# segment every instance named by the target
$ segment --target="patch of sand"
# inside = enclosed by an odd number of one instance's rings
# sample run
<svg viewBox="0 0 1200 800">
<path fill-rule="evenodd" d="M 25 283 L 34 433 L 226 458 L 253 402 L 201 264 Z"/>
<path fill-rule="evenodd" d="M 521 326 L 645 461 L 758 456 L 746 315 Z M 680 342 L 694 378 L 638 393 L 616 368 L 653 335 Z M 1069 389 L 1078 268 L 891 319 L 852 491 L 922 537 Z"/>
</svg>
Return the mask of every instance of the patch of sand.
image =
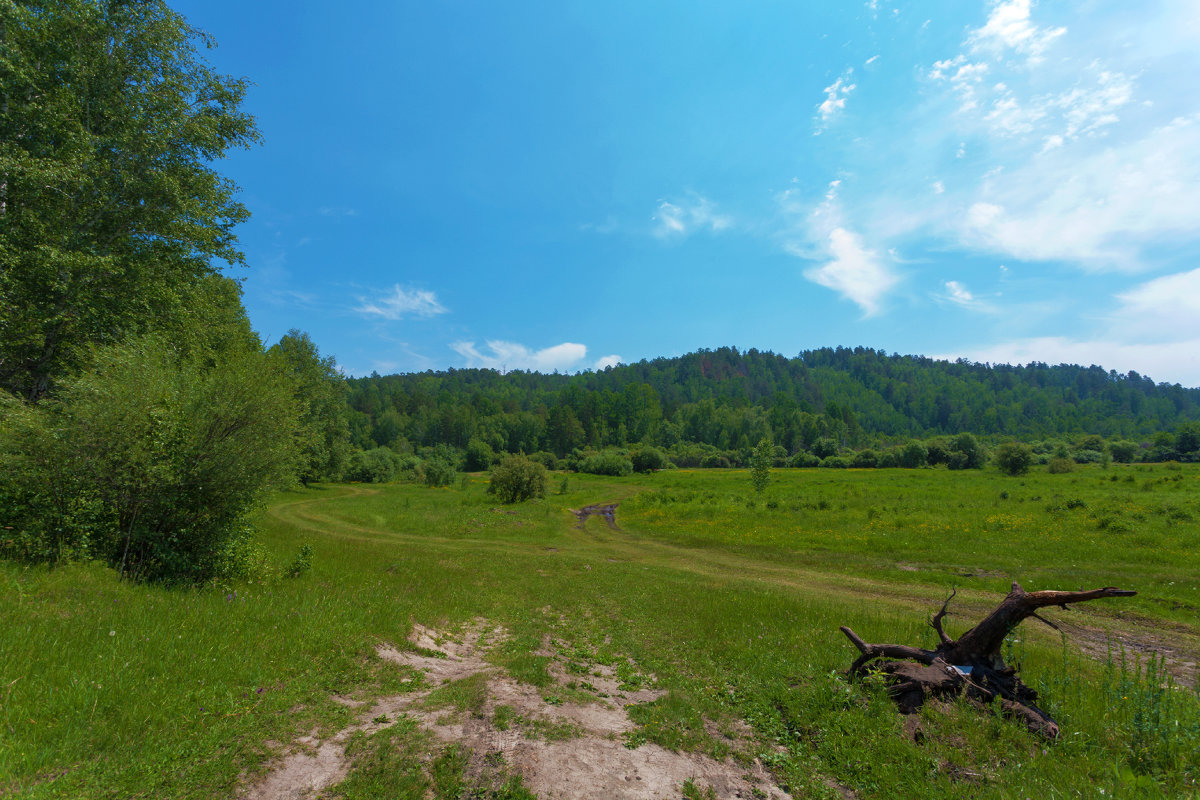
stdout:
<svg viewBox="0 0 1200 800">
<path fill-rule="evenodd" d="M 718 798 L 760 798 L 790 800 L 790 795 L 776 785 L 770 773 L 756 760 L 748 766 L 695 753 L 677 753 L 648 742 L 632 749 L 625 746 L 622 735 L 635 729 L 626 706 L 653 701 L 665 693 L 656 689 L 624 690 L 610 668 L 598 665 L 582 678 L 595 695 L 592 701 L 550 702 L 542 690 L 513 680 L 484 659 L 487 647 L 502 639 L 503 633 L 478 622 L 456 640 L 417 624 L 408 639 L 419 650 L 403 650 L 384 644 L 376 650 L 381 658 L 425 673 L 430 689 L 381 699 L 361 714 L 356 723 L 323 741 L 303 736 L 263 779 L 240 796 L 245 800 L 299 800 L 312 797 L 345 778 L 352 766 L 345 752 L 346 743 L 355 732 L 371 733 L 394 724 L 401 715 L 417 720 L 440 740 L 466 746 L 472 754 L 468 772 L 477 778 L 486 763 L 502 762 L 543 800 L 650 800 L 679 795 L 681 784 L 690 779 L 700 788 L 711 787 Z M 472 713 L 427 709 L 420 703 L 439 685 L 476 675 L 485 675 L 488 689 L 483 707 Z M 558 659 L 548 669 L 559 685 L 573 682 Z M 506 706 L 507 721 L 498 725 L 496 710 Z M 554 730 L 558 732 L 548 740 L 538 731 Z M 743 724 L 734 726 L 738 734 L 750 731 Z M 548 640 L 539 651 L 552 655 Z"/>
</svg>

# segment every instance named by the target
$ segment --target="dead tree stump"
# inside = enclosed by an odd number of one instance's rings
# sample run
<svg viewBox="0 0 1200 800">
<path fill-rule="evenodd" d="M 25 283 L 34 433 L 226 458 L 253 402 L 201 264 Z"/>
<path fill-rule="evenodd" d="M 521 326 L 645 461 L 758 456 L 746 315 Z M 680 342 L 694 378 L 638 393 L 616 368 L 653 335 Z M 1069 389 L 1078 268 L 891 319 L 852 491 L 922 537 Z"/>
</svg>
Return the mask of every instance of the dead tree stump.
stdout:
<svg viewBox="0 0 1200 800">
<path fill-rule="evenodd" d="M 953 591 L 930 621 L 941 642 L 934 651 L 900 644 L 867 644 L 848 627 L 839 628 L 861 653 L 849 670 L 850 677 L 860 677 L 870 669 L 888 675 L 889 691 L 902 713 L 915 713 L 929 696 L 955 696 L 963 694 L 982 703 L 999 702 L 1003 714 L 1022 720 L 1030 730 L 1052 739 L 1058 736 L 1059 726 L 1046 712 L 1037 707 L 1037 693 L 1020 681 L 1014 668 L 1005 664 L 1001 652 L 1005 637 L 1026 618 L 1033 617 L 1057 629 L 1053 623 L 1037 614 L 1040 609 L 1056 605 L 1065 609 L 1071 604 L 1104 598 L 1134 596 L 1137 592 L 1109 587 L 1088 591 L 1046 591 L 1026 592 L 1014 581 L 1010 592 L 995 610 L 955 641 L 947 635 L 942 625 Z"/>
</svg>

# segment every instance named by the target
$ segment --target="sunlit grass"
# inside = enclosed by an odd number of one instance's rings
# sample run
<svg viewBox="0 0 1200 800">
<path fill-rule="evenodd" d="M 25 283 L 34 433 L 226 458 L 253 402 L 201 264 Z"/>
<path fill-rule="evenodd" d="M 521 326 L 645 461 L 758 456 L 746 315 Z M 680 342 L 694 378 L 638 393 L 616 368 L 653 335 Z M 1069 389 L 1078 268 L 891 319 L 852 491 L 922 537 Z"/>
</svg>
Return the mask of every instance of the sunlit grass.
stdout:
<svg viewBox="0 0 1200 800">
<path fill-rule="evenodd" d="M 1200 702 L 1193 691 L 1157 690 L 1162 680 L 1085 657 L 1050 629 L 1022 626 L 1014 645 L 1028 683 L 1041 688 L 1064 730 L 1063 741 L 1048 746 L 1013 723 L 964 706 L 923 714 L 924 741 L 914 742 L 881 690 L 848 684 L 841 675 L 854 655 L 837 626 L 849 625 L 867 640 L 933 645 L 925 618 L 951 585 L 960 587 L 949 629 L 960 633 L 1018 580 L 1029 589 L 1119 586 L 1141 592 L 1129 601 L 1097 602 L 1060 615 L 1076 623 L 1127 630 L 1168 631 L 1181 646 L 1196 647 L 1200 601 L 1200 471 L 1117 466 L 1010 479 L 992 472 L 780 470 L 763 496 L 753 494 L 745 471 L 673 471 L 621 480 L 570 476 L 567 494 L 505 508 L 486 495 L 484 478 L 444 490 L 404 485 L 326 487 L 280 494 L 262 520 L 266 545 L 282 569 L 306 542 L 314 549 L 312 570 L 299 578 L 186 591 L 126 584 L 95 564 L 49 571 L 1 564 L 0 636 L 0 793 L 21 797 L 234 797 L 240 775 L 270 761 L 270 741 L 286 743 L 314 728 L 336 731 L 356 714 L 330 699 L 335 694 L 368 697 L 400 690 L 401 672 L 372 656 L 379 641 L 402 642 L 413 622 L 451 630 L 481 616 L 509 630 L 492 659 L 520 680 L 547 687 L 546 658 L 532 653 L 546 638 L 669 692 L 663 700 L 636 712 L 639 739 L 713 752 L 703 721 L 746 720 L 755 731 L 760 755 L 802 796 L 833 796 L 829 778 L 867 797 L 1077 797 L 1084 786 L 1185 797 L 1198 777 L 1185 756 L 1200 745 Z M 580 531 L 568 508 L 620 499 L 617 532 L 594 518 Z M 411 762 L 364 742 L 359 749 L 389 769 Z M 367 796 L 376 779 L 365 773 L 348 795 Z M 435 784 L 406 768 L 414 791 Z"/>
</svg>

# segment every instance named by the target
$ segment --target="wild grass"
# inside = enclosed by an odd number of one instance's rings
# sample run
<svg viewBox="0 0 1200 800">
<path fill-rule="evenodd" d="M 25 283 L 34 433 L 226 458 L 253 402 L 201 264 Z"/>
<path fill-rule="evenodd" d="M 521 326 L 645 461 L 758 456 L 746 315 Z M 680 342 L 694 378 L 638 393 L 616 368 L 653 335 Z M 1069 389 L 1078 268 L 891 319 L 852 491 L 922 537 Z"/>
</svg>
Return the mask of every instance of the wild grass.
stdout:
<svg viewBox="0 0 1200 800">
<path fill-rule="evenodd" d="M 404 672 L 373 657 L 378 642 L 402 643 L 414 622 L 449 631 L 480 616 L 508 629 L 492 660 L 519 680 L 551 689 L 547 657 L 533 653 L 548 638 L 584 669 L 607 663 L 631 686 L 650 681 L 668 695 L 635 711 L 634 740 L 712 752 L 705 723 L 748 722 L 755 751 L 798 796 L 835 797 L 842 786 L 865 798 L 1025 797 L 1194 796 L 1197 792 L 1200 696 L 1166 679 L 1171 665 L 1113 643 L 1110 661 L 1080 653 L 1079 640 L 1027 622 L 1014 636 L 1014 656 L 1064 728 L 1061 742 L 1045 743 L 1012 722 L 961 704 L 921 713 L 922 739 L 915 742 L 881 688 L 848 683 L 842 675 L 855 653 L 837 629 L 848 624 L 867 640 L 933 645 L 927 614 L 956 586 L 949 632 L 960 634 L 1019 580 L 1027 589 L 1117 586 L 1140 591 L 1128 601 L 1102 601 L 1051 614 L 1077 631 L 1112 632 L 1148 651 L 1157 643 L 1183 657 L 1200 651 L 1200 470 L 1116 466 L 1011 478 L 993 472 L 779 470 L 763 495 L 754 495 L 746 471 L 673 471 L 622 479 L 572 475 L 563 493 L 515 506 L 498 506 L 481 478 L 451 488 L 332 486 L 282 493 L 261 517 L 266 545 L 284 575 L 302 543 L 310 546 L 309 566 L 294 578 L 185 591 L 122 583 L 108 570 L 84 563 L 51 570 L 0 564 L 0 795 L 19 797 L 228 797 L 298 734 L 341 729 L 358 713 L 332 700 L 334 695 L 368 698 L 409 689 Z M 405 795 L 400 776 L 409 775 L 413 792 L 465 793 L 459 753 L 438 749 L 439 773 L 414 762 L 420 732 L 398 726 L 354 744 L 359 764 L 342 796 Z M 594 518 L 581 531 L 566 509 L 619 500 L 616 532 Z M 464 691 L 446 707 L 474 708 L 479 694 Z M 529 794 L 512 783 L 512 798 Z"/>
</svg>

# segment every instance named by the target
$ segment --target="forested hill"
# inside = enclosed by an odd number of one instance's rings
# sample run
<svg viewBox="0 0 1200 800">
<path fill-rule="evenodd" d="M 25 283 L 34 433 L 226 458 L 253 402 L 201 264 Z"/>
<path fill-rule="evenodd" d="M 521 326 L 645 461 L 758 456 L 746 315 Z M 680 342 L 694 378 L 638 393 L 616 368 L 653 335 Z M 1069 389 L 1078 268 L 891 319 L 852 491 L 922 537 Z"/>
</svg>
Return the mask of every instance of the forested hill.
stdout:
<svg viewBox="0 0 1200 800">
<path fill-rule="evenodd" d="M 728 450 L 749 448 L 765 436 L 792 452 L 811 448 L 820 438 L 833 438 L 845 446 L 862 446 L 908 438 L 960 433 L 1030 439 L 1085 433 L 1108 437 L 1145 438 L 1200 417 L 1200 390 L 1158 383 L 1132 372 L 1123 375 L 1094 366 L 1032 364 L 1017 366 L 938 361 L 926 357 L 891 355 L 870 348 L 836 348 L 805 351 L 793 359 L 761 351 L 720 348 L 572 375 L 468 369 L 350 379 L 351 435 L 357 445 L 465 446 L 476 437 L 498 450 L 565 454 L 576 448 L 648 443 L 669 447 L 691 442 Z"/>
</svg>

